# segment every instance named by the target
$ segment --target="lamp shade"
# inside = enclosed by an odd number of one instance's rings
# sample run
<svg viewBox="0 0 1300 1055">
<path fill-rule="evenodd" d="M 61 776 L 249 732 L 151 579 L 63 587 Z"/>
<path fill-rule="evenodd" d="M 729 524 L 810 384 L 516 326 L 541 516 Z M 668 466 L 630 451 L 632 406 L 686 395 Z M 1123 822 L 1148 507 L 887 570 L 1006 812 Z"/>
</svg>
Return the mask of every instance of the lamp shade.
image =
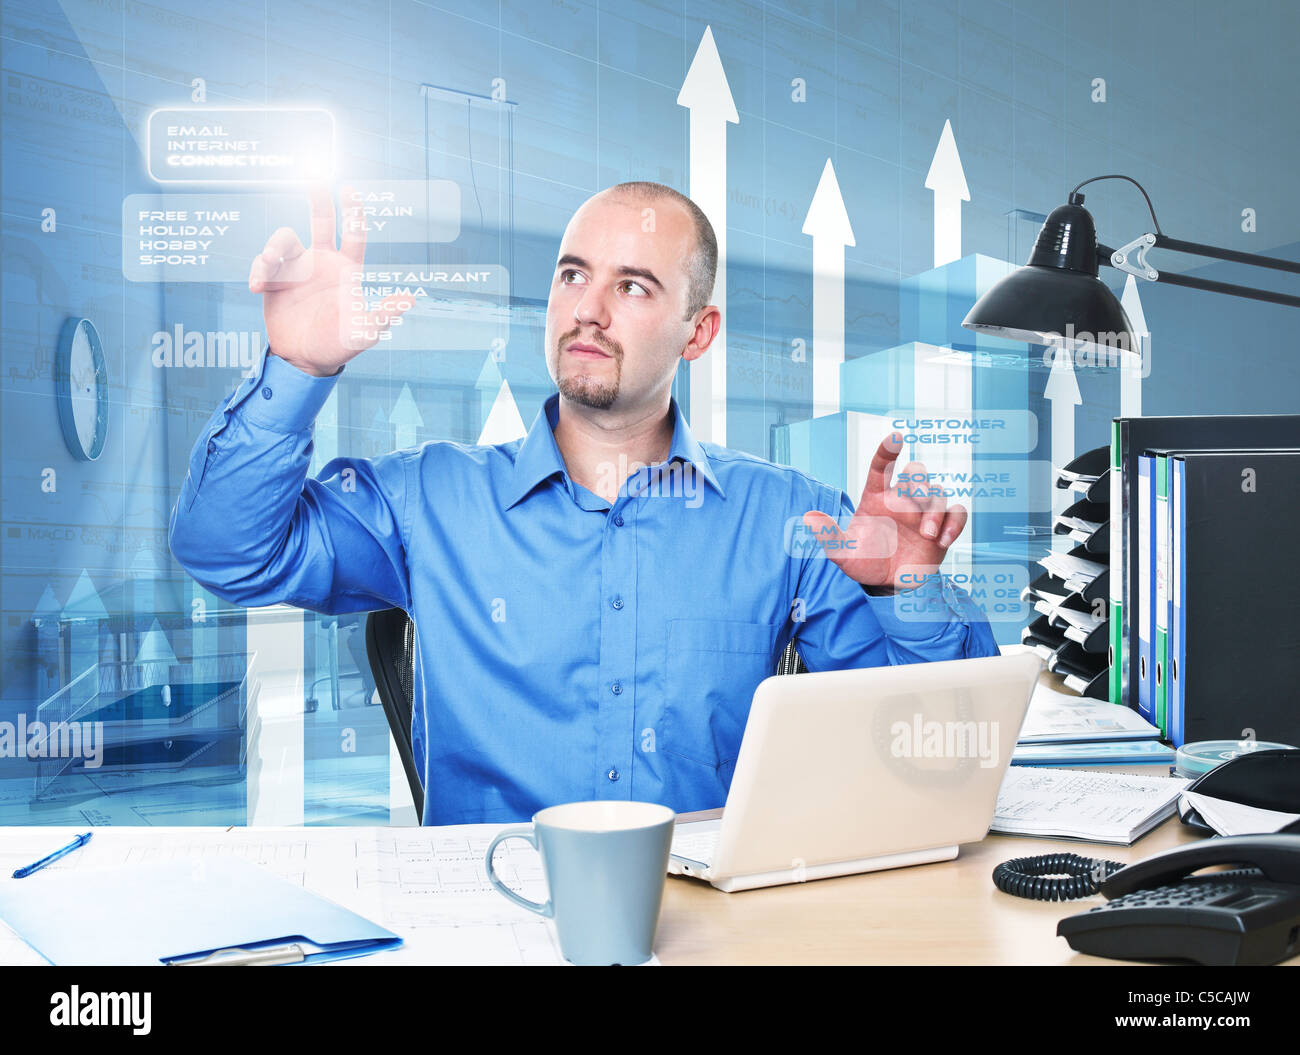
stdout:
<svg viewBox="0 0 1300 1055">
<path fill-rule="evenodd" d="M 1096 229 L 1091 215 L 1082 206 L 1083 195 L 1074 194 L 1070 204 L 1056 208 L 1043 224 L 1027 264 L 994 285 L 979 299 L 963 321 L 963 326 L 977 332 L 1035 344 L 1056 344 L 1128 351 L 1137 347 L 1127 315 L 1116 297 L 1098 278 Z"/>
</svg>

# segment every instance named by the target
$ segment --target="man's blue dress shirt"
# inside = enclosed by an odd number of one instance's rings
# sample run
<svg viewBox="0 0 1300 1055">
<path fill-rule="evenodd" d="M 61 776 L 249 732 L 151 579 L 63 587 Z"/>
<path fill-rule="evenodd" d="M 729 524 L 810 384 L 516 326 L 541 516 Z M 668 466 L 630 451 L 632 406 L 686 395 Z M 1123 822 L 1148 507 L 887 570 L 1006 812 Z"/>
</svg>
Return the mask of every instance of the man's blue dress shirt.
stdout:
<svg viewBox="0 0 1300 1055">
<path fill-rule="evenodd" d="M 788 523 L 813 508 L 840 517 L 854 509 L 848 495 L 793 469 L 693 438 L 674 400 L 674 434 L 667 463 L 633 472 L 613 505 L 571 480 L 554 439 L 559 395 L 551 395 L 524 439 L 496 445 L 435 441 L 371 459 L 340 457 L 309 479 L 313 420 L 340 377 L 314 378 L 271 353 L 214 414 L 197 441 L 169 530 L 172 554 L 197 581 L 231 603 L 250 606 L 282 602 L 328 614 L 401 607 L 413 618 L 418 649 L 412 735 L 417 770 L 424 776 L 426 824 L 520 821 L 552 803 L 597 799 L 653 800 L 683 813 L 724 804 L 753 693 L 792 639 L 811 671 L 997 654 L 988 624 L 966 593 L 938 578 L 907 594 L 914 607 L 937 613 L 921 620 L 900 617 L 890 596 L 869 596 L 829 560 L 789 544 Z"/>
</svg>

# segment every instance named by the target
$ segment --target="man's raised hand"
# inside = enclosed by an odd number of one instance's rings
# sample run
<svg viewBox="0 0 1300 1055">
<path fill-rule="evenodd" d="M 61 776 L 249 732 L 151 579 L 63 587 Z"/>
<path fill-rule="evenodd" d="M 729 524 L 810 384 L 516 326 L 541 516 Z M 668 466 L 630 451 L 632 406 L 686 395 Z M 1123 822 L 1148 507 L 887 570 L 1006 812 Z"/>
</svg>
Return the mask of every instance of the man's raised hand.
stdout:
<svg viewBox="0 0 1300 1055">
<path fill-rule="evenodd" d="M 908 463 L 897 486 L 891 483 L 894 467 L 902 447 L 902 437 L 895 432 L 885 439 L 874 454 L 857 511 L 843 531 L 832 517 L 820 511 L 807 511 L 802 521 L 825 545 L 826 555 L 849 577 L 866 586 L 908 589 L 921 584 L 925 577 L 937 571 L 947 551 L 965 527 L 968 511 L 961 505 L 948 506 L 940 488 L 931 484 L 924 466 L 917 462 Z"/>
<path fill-rule="evenodd" d="M 276 230 L 250 267 L 249 291 L 263 294 L 267 338 L 272 351 L 303 371 L 320 377 L 336 374 L 344 364 L 369 347 L 411 306 L 412 298 L 404 294 L 392 294 L 371 311 L 353 298 L 348 277 L 364 263 L 366 240 L 363 209 L 349 188 L 343 188 L 344 228 L 341 244 L 336 248 L 336 215 L 333 199 L 325 186 L 314 186 L 310 193 L 311 217 L 311 245 L 305 248 L 294 231 L 286 226 Z"/>
</svg>

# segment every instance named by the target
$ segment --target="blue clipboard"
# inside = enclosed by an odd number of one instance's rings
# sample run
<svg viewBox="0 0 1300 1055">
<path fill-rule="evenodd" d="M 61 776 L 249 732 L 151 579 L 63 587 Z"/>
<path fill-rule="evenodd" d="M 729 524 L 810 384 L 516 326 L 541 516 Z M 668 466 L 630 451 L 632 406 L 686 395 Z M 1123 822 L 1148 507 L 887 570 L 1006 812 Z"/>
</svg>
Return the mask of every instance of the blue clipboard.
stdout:
<svg viewBox="0 0 1300 1055">
<path fill-rule="evenodd" d="M 0 918 L 42 956 L 57 966 L 114 966 L 255 963 L 273 964 L 314 963 L 359 956 L 399 947 L 404 939 L 360 916 L 241 858 L 195 858 L 101 869 L 48 871 L 23 879 L 0 881 Z"/>
</svg>

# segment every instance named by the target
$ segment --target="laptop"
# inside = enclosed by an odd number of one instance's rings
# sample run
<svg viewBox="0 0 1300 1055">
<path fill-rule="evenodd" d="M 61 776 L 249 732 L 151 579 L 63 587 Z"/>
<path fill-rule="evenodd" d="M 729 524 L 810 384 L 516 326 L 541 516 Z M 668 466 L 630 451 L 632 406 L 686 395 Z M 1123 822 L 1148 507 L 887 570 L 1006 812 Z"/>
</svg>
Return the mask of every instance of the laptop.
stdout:
<svg viewBox="0 0 1300 1055">
<path fill-rule="evenodd" d="M 953 859 L 961 843 L 983 840 L 993 819 L 997 796 L 1043 663 L 1032 652 L 1004 656 L 769 677 L 756 689 L 722 817 L 678 823 L 672 845 L 668 873 L 700 878 L 727 892 Z"/>
</svg>

